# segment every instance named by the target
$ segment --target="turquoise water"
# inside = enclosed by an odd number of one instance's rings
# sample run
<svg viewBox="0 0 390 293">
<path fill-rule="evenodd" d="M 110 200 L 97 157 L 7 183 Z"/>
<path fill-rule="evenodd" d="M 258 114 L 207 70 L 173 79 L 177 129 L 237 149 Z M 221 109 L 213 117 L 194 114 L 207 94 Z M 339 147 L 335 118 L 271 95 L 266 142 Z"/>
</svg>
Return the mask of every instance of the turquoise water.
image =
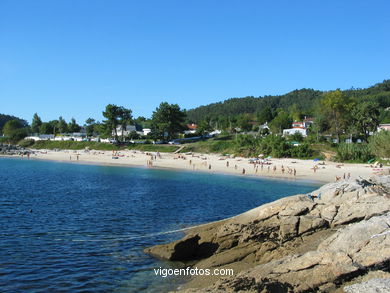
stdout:
<svg viewBox="0 0 390 293">
<path fill-rule="evenodd" d="M 144 254 L 142 250 L 146 247 L 180 238 L 182 233 L 164 233 L 197 224 L 218 220 L 238 214 L 262 204 L 289 195 L 308 192 L 317 188 L 318 184 L 303 182 L 267 180 L 245 177 L 150 169 L 85 165 L 18 159 L 0 158 L 0 287 L 2 292 L 163 292 L 177 285 L 180 280 L 163 278 L 154 276 L 153 268 L 173 266 Z"/>
</svg>

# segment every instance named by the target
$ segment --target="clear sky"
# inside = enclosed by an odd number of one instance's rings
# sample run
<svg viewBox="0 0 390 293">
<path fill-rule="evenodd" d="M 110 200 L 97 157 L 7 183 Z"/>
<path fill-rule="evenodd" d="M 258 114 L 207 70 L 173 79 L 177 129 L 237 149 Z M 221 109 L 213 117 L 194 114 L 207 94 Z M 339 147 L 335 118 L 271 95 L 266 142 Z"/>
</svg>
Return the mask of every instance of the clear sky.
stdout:
<svg viewBox="0 0 390 293">
<path fill-rule="evenodd" d="M 82 124 L 88 116 L 101 120 L 105 104 L 112 103 L 132 108 L 134 116 L 149 116 L 162 100 L 177 104 L 187 109 L 232 97 L 255 96 L 285 93 L 298 88 L 312 88 L 324 90 L 339 88 L 366 87 L 390 78 L 390 1 L 328 0 L 284 0 L 253 1 L 205 0 L 137 0 L 105 0 L 0 0 L 0 113 L 12 114 L 30 121 L 35 111 L 45 120 L 57 119 L 61 115 L 67 120 L 74 116 Z"/>
</svg>

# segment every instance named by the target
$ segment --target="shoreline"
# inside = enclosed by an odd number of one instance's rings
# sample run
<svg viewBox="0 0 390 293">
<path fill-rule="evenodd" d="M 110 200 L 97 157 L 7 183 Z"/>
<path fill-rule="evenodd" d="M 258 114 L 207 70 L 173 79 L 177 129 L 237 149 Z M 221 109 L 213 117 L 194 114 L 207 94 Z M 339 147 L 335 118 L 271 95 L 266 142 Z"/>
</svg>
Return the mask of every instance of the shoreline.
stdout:
<svg viewBox="0 0 390 293">
<path fill-rule="evenodd" d="M 234 158 L 227 158 L 217 154 L 199 154 L 201 153 L 184 154 L 162 153 L 157 156 L 156 153 L 128 150 L 124 150 L 116 152 L 115 157 L 111 151 L 97 151 L 93 150 L 87 151 L 62 150 L 58 151 L 48 150 L 37 150 L 33 149 L 30 159 L 52 161 L 66 163 L 107 166 L 134 167 L 167 170 L 198 172 L 213 174 L 242 176 L 250 178 L 269 179 L 292 181 L 306 181 L 306 182 L 323 184 L 335 181 L 336 177 L 342 179 L 349 174 L 352 179 L 375 175 L 380 172 L 390 172 L 390 167 L 374 168 L 364 164 L 353 164 L 324 161 L 320 164 L 311 160 L 306 160 L 287 158 L 279 159 L 275 158 L 270 159 L 270 165 L 264 165 L 262 171 L 260 165 L 256 168 L 253 164 L 249 163 L 249 158 L 238 157 Z M 5 155 L 0 155 L 1 157 L 27 159 L 27 156 Z M 296 169 L 296 176 L 281 171 L 283 169 Z"/>
<path fill-rule="evenodd" d="M 249 292 L 273 292 L 272 288 L 280 288 L 281 284 L 295 292 L 317 291 L 326 292 L 342 292 L 343 287 L 369 280 L 376 277 L 390 278 L 390 274 L 383 266 L 390 258 L 388 248 L 389 238 L 385 236 L 388 232 L 390 187 L 390 176 L 375 176 L 358 180 L 343 180 L 339 182 L 326 184 L 313 192 L 323 196 L 309 199 L 306 195 L 300 194 L 287 197 L 262 205 L 235 216 L 186 229 L 184 237 L 179 240 L 146 248 L 144 252 L 163 260 L 183 262 L 183 267 L 191 261 L 191 266 L 205 270 L 228 269 L 234 271 L 233 275 L 193 275 L 173 292 L 183 293 L 248 291 Z M 333 259 L 337 254 L 337 262 Z"/>
<path fill-rule="evenodd" d="M 154 170 L 165 170 L 169 171 L 197 173 L 198 172 L 205 174 L 211 174 L 225 176 L 236 176 L 253 179 L 260 179 L 280 181 L 295 182 L 301 182 L 311 184 L 318 184 L 323 185 L 329 183 L 326 181 L 316 179 L 300 178 L 293 178 L 285 176 L 275 176 L 269 175 L 269 176 L 258 174 L 260 175 L 248 174 L 244 175 L 231 172 L 225 172 L 221 171 L 215 172 L 209 172 L 206 170 L 197 170 L 195 171 L 183 168 L 177 167 L 156 166 L 150 167 L 142 165 L 115 163 L 89 162 L 91 161 L 71 161 L 51 159 L 39 158 L 30 158 L 31 160 L 36 161 L 46 161 L 76 165 L 93 166 L 119 167 L 126 168 L 138 168 Z M 6 158 L 22 160 L 28 160 L 19 156 L 11 155 L 0 155 L 0 158 Z"/>
</svg>

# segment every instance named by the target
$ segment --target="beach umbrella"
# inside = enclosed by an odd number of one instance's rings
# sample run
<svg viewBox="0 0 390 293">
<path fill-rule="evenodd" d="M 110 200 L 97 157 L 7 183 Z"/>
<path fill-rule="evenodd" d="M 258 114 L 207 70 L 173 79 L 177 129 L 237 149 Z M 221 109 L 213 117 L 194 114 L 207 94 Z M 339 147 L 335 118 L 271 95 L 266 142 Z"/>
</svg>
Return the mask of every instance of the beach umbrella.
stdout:
<svg viewBox="0 0 390 293">
<path fill-rule="evenodd" d="M 319 158 L 316 158 L 312 161 L 316 162 L 320 160 Z"/>
<path fill-rule="evenodd" d="M 258 157 L 264 157 L 264 154 L 259 154 Z"/>
</svg>

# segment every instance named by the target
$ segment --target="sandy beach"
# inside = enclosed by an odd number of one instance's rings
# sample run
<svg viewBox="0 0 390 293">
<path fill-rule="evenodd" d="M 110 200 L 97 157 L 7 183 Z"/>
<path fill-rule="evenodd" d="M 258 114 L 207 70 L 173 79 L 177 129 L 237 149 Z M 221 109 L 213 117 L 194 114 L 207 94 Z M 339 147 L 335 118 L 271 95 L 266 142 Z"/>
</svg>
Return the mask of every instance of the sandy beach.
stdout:
<svg viewBox="0 0 390 293">
<path fill-rule="evenodd" d="M 334 182 L 338 178 L 342 179 L 350 177 L 351 178 L 365 177 L 384 172 L 387 174 L 390 172 L 390 167 L 375 167 L 368 164 L 347 164 L 325 161 L 302 160 L 289 158 L 277 159 L 272 158 L 268 160 L 268 165 L 252 164 L 249 159 L 240 157 L 230 158 L 221 155 L 213 154 L 205 154 L 191 153 L 183 154 L 161 153 L 152 153 L 130 150 L 122 150 L 118 152 L 91 150 L 60 150 L 56 151 L 52 150 L 33 150 L 34 152 L 29 159 L 34 159 L 103 165 L 124 166 L 134 166 L 152 168 L 163 168 L 176 169 L 199 172 L 218 173 L 244 176 L 265 177 L 293 180 L 309 180 L 323 182 Z M 28 159 L 25 155 L 23 158 Z"/>
</svg>

